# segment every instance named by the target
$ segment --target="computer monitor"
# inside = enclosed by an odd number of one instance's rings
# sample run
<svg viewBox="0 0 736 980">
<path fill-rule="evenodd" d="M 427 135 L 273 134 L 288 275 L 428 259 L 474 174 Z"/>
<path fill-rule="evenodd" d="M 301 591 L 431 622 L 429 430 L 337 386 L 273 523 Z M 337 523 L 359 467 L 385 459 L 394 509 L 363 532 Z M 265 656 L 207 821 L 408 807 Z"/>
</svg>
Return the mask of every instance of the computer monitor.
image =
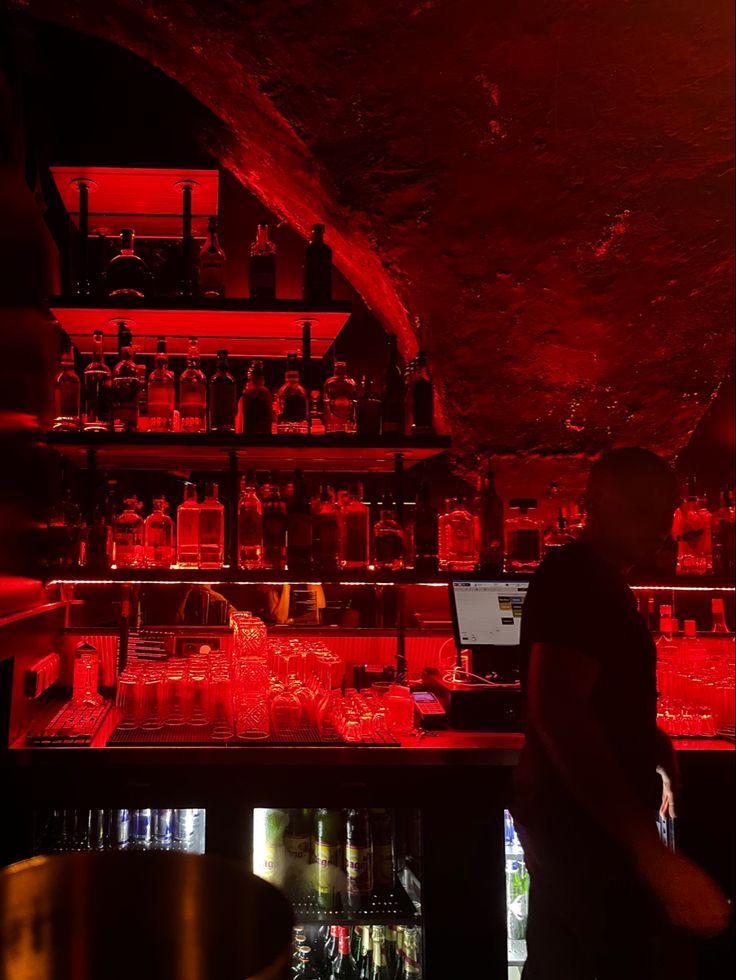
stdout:
<svg viewBox="0 0 736 980">
<path fill-rule="evenodd" d="M 450 591 L 455 641 L 458 650 L 466 648 L 471 650 L 473 672 L 481 674 L 494 673 L 506 679 L 518 676 L 522 609 L 530 579 L 500 578 L 494 579 L 454 578 L 450 584 Z"/>
</svg>

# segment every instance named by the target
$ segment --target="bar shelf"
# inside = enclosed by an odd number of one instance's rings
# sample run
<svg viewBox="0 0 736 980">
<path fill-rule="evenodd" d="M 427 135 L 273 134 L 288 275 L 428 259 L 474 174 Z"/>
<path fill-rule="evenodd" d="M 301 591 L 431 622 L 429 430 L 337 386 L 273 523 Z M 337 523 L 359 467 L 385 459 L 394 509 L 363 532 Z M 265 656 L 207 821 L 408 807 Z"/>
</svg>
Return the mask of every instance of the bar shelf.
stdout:
<svg viewBox="0 0 736 980">
<path fill-rule="evenodd" d="M 156 584 L 205 584 L 209 585 L 228 584 L 295 584 L 307 582 L 330 584 L 375 586 L 416 585 L 439 587 L 446 586 L 452 573 L 424 573 L 409 569 L 393 571 L 368 570 L 364 571 L 346 570 L 326 573 L 318 571 L 293 572 L 262 569 L 249 571 L 224 567 L 220 569 L 152 569 L 142 568 L 105 570 L 99 573 L 89 573 L 84 568 L 57 570 L 47 573 L 48 584 L 110 585 L 115 584 L 139 585 Z"/>
<path fill-rule="evenodd" d="M 290 352 L 302 350 L 304 325 L 310 324 L 312 357 L 324 356 L 349 318 L 352 306 L 350 302 L 334 301 L 317 310 L 301 299 L 281 299 L 267 303 L 246 298 L 229 298 L 208 300 L 175 298 L 120 300 L 107 304 L 95 299 L 53 297 L 50 301 L 51 311 L 83 355 L 92 353 L 92 332 L 99 329 L 107 336 L 109 350 L 117 344 L 118 324 L 124 321 L 133 332 L 141 354 L 154 354 L 158 336 L 166 336 L 169 355 L 185 355 L 191 336 L 198 337 L 201 356 L 214 356 L 219 348 L 227 348 L 230 355 L 267 358 L 284 357 Z"/>
<path fill-rule="evenodd" d="M 388 473 L 394 471 L 398 454 L 407 467 L 450 449 L 450 438 L 444 436 L 406 437 L 366 440 L 350 435 L 276 435 L 257 440 L 235 434 L 203 433 L 89 433 L 76 432 L 48 432 L 47 443 L 82 467 L 88 465 L 90 452 L 94 454 L 94 465 L 104 469 L 126 469 L 190 471 L 229 470 L 234 459 L 240 469 L 283 469 L 298 468 L 314 471 L 371 472 Z"/>
</svg>

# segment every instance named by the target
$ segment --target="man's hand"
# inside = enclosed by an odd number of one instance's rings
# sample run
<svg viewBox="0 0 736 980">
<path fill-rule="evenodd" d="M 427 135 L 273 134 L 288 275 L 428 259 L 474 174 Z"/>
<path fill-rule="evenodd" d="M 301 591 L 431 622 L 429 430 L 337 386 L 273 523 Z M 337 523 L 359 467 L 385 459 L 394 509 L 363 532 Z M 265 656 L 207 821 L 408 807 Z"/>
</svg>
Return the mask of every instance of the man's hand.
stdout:
<svg viewBox="0 0 736 980">
<path fill-rule="evenodd" d="M 647 884 L 659 901 L 671 925 L 704 938 L 716 936 L 726 928 L 730 920 L 731 910 L 728 900 L 716 883 L 701 869 L 687 858 L 673 853 L 661 846 L 661 851 L 639 868 Z"/>
<path fill-rule="evenodd" d="M 663 818 L 669 817 L 676 818 L 675 801 L 675 792 L 672 781 L 668 774 L 662 766 L 658 766 L 657 770 L 662 780 L 663 788 L 661 805 L 659 811 L 660 816 Z"/>
</svg>

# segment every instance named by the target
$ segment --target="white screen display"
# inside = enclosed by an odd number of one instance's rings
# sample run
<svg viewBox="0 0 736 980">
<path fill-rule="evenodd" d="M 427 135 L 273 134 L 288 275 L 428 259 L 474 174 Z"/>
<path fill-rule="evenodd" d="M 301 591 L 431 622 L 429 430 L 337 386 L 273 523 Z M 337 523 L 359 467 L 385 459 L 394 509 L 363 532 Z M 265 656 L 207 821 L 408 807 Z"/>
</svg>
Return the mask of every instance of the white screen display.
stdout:
<svg viewBox="0 0 736 980">
<path fill-rule="evenodd" d="M 528 581 L 505 582 L 499 581 L 453 581 L 452 585 L 457 618 L 460 643 L 472 646 L 496 645 L 503 646 L 517 646 L 520 642 L 520 634 L 522 607 L 529 585 Z"/>
</svg>

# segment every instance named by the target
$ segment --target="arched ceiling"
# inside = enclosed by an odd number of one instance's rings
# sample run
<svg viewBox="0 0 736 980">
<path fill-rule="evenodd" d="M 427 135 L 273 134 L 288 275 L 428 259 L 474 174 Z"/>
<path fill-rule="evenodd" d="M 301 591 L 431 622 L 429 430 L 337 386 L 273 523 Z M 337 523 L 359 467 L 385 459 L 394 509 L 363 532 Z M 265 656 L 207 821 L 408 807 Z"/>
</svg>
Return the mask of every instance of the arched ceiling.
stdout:
<svg viewBox="0 0 736 980">
<path fill-rule="evenodd" d="M 429 352 L 451 434 L 463 446 L 570 462 L 614 443 L 640 443 L 672 454 L 684 445 L 728 369 L 733 336 L 732 91 L 733 9 L 732 0 L 529 0 L 521 5 L 493 0 L 104 0 L 16 0 L 19 8 L 126 46 L 180 82 L 224 123 L 214 154 L 270 207 L 303 232 L 313 221 L 326 220 L 338 265 L 386 326 L 398 333 L 406 351 L 419 341 Z"/>
</svg>

